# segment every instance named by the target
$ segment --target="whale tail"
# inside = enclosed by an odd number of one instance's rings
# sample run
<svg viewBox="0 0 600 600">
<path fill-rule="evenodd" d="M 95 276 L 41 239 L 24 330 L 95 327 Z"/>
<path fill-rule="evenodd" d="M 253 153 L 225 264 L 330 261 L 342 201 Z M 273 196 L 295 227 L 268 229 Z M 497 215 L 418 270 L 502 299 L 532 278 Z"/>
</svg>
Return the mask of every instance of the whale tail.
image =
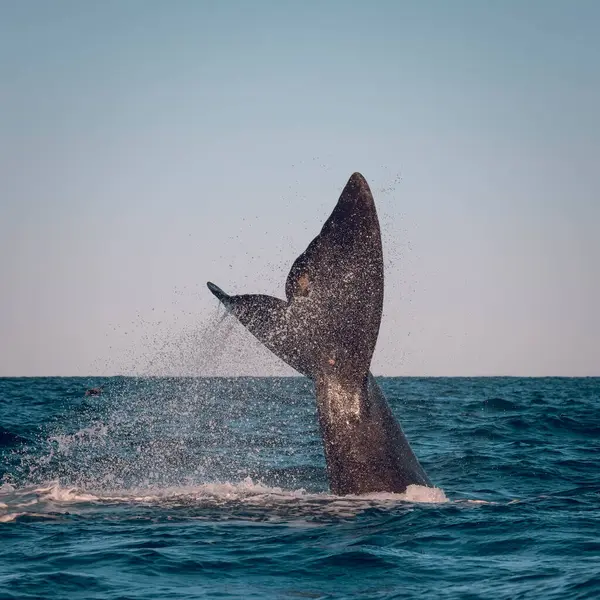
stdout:
<svg viewBox="0 0 600 600">
<path fill-rule="evenodd" d="M 286 300 L 264 295 L 228 295 L 211 282 L 208 288 L 250 332 L 277 356 L 295 369 L 315 382 L 318 412 L 331 491 L 337 494 L 381 492 L 404 492 L 409 484 L 431 485 L 369 369 L 380 326 L 383 298 L 383 262 L 380 230 L 372 194 L 363 176 L 355 172 L 347 183 L 333 211 L 319 234 L 293 264 L 286 281 Z"/>
<path fill-rule="evenodd" d="M 211 281 L 207 284 L 210 290 L 247 329 L 276 355 L 302 374 L 316 381 L 332 378 L 365 386 L 381 320 L 383 297 L 383 262 L 380 229 L 374 202 L 369 186 L 362 175 L 355 173 L 350 177 L 333 211 L 319 234 L 293 264 L 287 278 L 285 288 L 287 301 L 265 295 L 228 295 Z"/>
</svg>

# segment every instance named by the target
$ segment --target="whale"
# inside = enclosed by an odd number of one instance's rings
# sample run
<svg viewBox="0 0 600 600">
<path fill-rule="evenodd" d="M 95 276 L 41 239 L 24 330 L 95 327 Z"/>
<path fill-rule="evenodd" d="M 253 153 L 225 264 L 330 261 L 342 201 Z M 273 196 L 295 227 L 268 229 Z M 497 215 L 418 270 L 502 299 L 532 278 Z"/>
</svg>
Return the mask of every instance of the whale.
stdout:
<svg viewBox="0 0 600 600">
<path fill-rule="evenodd" d="M 259 294 L 229 295 L 211 281 L 207 287 L 222 304 L 244 327 L 275 355 L 314 383 L 318 420 L 323 443 L 327 475 L 331 492 L 336 495 L 357 495 L 377 493 L 404 493 L 409 485 L 433 487 L 370 369 L 381 323 L 384 289 L 383 254 L 380 227 L 374 200 L 367 181 L 360 173 L 354 173 L 347 182 L 332 212 L 319 233 L 292 265 L 285 283 L 285 299 Z"/>
</svg>

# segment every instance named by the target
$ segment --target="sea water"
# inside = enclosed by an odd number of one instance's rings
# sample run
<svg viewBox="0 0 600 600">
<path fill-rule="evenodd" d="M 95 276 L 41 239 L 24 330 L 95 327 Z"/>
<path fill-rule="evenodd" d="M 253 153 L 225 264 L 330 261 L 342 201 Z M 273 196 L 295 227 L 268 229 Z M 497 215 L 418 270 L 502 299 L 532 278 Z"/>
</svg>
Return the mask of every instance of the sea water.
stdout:
<svg viewBox="0 0 600 600">
<path fill-rule="evenodd" d="M 436 489 L 411 486 L 406 493 L 337 498 L 329 493 L 311 382 L 301 378 L 114 378 L 0 378 L 0 598 L 131 599 L 202 598 L 529 599 L 569 599 L 600 598 L 600 379 L 438 378 L 382 378 L 379 382 Z M 100 396 L 85 396 L 86 388 L 104 386 Z"/>
</svg>

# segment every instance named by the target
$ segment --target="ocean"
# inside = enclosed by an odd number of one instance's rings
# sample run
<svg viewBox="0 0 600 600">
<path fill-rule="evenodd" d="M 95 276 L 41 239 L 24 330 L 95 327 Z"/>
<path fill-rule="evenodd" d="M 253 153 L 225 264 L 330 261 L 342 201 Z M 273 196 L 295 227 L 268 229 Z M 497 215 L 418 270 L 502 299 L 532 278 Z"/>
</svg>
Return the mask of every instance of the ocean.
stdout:
<svg viewBox="0 0 600 600">
<path fill-rule="evenodd" d="M 403 495 L 382 494 L 360 497 L 335 497 L 329 493 L 312 384 L 303 378 L 203 378 L 115 377 L 107 378 L 0 378 L 0 599 L 190 599 L 195 598 L 290 599 L 568 599 L 600 598 L 600 378 L 380 378 L 382 388 L 436 489 L 411 488 Z M 101 396 L 85 396 L 86 388 L 104 386 Z"/>
</svg>

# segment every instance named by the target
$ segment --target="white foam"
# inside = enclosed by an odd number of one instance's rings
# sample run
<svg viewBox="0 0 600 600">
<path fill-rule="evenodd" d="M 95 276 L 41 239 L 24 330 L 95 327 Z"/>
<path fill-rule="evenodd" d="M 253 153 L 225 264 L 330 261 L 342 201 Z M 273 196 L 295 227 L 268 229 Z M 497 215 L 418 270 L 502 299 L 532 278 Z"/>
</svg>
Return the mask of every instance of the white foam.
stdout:
<svg viewBox="0 0 600 600">
<path fill-rule="evenodd" d="M 319 493 L 310 493 L 302 488 L 291 490 L 268 486 L 260 482 L 256 483 L 248 477 L 237 483 L 219 482 L 190 485 L 163 487 L 148 487 L 106 491 L 82 490 L 76 487 L 63 487 L 57 482 L 49 482 L 42 486 L 16 489 L 11 486 L 0 487 L 0 493 L 5 492 L 20 496 L 34 495 L 39 499 L 49 500 L 62 503 L 124 500 L 145 502 L 187 497 L 200 499 L 209 498 L 224 500 L 249 500 L 253 498 L 266 496 L 283 501 L 290 501 L 310 498 L 314 499 L 353 503 L 358 500 L 387 503 L 391 502 L 436 503 L 449 502 L 442 489 L 413 485 L 409 485 L 405 493 L 376 493 L 360 495 L 336 496 L 325 492 Z M 7 508 L 6 504 L 0 503 L 0 507 Z"/>
<path fill-rule="evenodd" d="M 8 513 L 4 515 L 0 515 L 0 523 L 5 523 L 14 521 L 20 517 L 25 516 L 32 518 L 35 518 L 47 520 L 54 520 L 58 518 L 54 515 L 51 515 L 46 513 L 32 512 L 15 512 L 11 513 Z"/>
<path fill-rule="evenodd" d="M 409 485 L 406 491 L 403 495 L 405 496 L 405 501 L 416 503 L 445 503 L 449 501 L 443 490 L 441 488 L 420 486 L 421 485 Z"/>
<path fill-rule="evenodd" d="M 285 490 L 279 487 L 270 487 L 259 482 L 255 484 L 250 477 L 238 483 L 229 482 L 159 488 L 135 488 L 107 494 L 102 493 L 98 495 L 83 493 L 74 488 L 65 489 L 55 486 L 40 491 L 50 492 L 50 499 L 61 501 L 110 501 L 157 502 L 172 500 L 200 501 L 210 499 L 224 502 L 235 501 L 250 504 L 255 504 L 267 499 L 271 502 L 289 503 L 298 500 L 317 500 L 335 503 L 339 506 L 346 505 L 353 506 L 361 502 L 367 502 L 371 505 L 403 502 L 418 503 L 444 503 L 449 501 L 442 489 L 410 484 L 405 493 L 379 493 L 360 495 L 337 496 L 326 493 L 309 493 L 305 489 Z"/>
<path fill-rule="evenodd" d="M 40 501 L 36 499 L 33 499 L 25 502 L 15 503 L 11 504 L 11 508 L 22 508 L 30 506 L 37 504 Z M 5 505 L 3 505 L 7 508 L 9 507 Z"/>
<path fill-rule="evenodd" d="M 435 488 L 417 485 L 409 485 L 404 493 L 386 493 L 384 492 L 361 495 L 352 495 L 340 497 L 331 496 L 333 498 L 363 500 L 367 500 L 384 503 L 405 502 L 417 504 L 424 503 L 445 503 L 450 501 L 441 488 Z"/>
<path fill-rule="evenodd" d="M 5 523 L 13 521 L 19 517 L 24 515 L 27 513 L 8 513 L 4 515 L 0 515 L 0 523 Z"/>
<path fill-rule="evenodd" d="M 37 488 L 33 491 L 38 495 L 45 497 L 44 499 L 50 500 L 62 503 L 69 503 L 88 502 L 98 500 L 98 496 L 80 491 L 76 488 L 62 488 L 58 483 L 50 486 L 42 488 Z"/>
<path fill-rule="evenodd" d="M 428 504 L 449 502 L 442 489 L 412 485 L 402 494 L 383 493 L 355 496 L 337 496 L 326 493 L 310 493 L 303 489 L 289 490 L 268 486 L 247 478 L 237 483 L 227 482 L 157 488 L 137 488 L 121 490 L 84 490 L 74 487 L 65 487 L 54 481 L 41 486 L 32 486 L 16 489 L 4 488 L 0 508 L 10 511 L 0 517 L 0 522 L 10 522 L 23 515 L 48 518 L 57 518 L 48 514 L 61 512 L 61 506 L 68 505 L 68 513 L 78 512 L 77 505 L 88 514 L 92 504 L 98 511 L 104 506 L 115 504 L 133 504 L 171 509 L 180 507 L 203 510 L 209 509 L 218 511 L 222 508 L 241 506 L 260 511 L 263 519 L 266 514 L 270 519 L 287 521 L 323 515 L 346 518 L 352 518 L 368 509 L 378 508 L 388 510 L 403 505 L 424 503 Z M 27 506 L 31 512 L 21 512 Z M 408 506 L 402 510 L 413 510 Z M 200 515 L 192 518 L 204 518 Z"/>
</svg>

